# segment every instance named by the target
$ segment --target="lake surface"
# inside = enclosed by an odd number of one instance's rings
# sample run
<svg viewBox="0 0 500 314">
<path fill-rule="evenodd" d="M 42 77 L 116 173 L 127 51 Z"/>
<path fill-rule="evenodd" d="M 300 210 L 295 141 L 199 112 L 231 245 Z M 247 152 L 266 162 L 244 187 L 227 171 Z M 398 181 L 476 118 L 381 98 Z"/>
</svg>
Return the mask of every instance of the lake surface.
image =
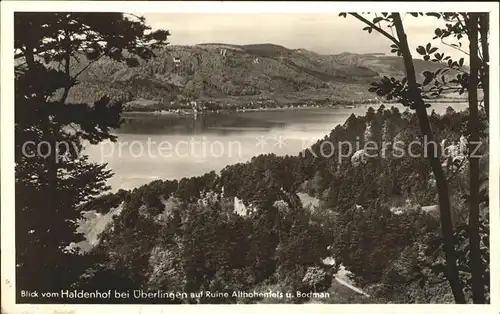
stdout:
<svg viewBox="0 0 500 314">
<path fill-rule="evenodd" d="M 351 114 L 364 115 L 370 106 L 377 109 L 379 105 L 364 105 L 354 108 L 304 108 L 270 111 L 191 115 L 126 114 L 124 123 L 120 129 L 114 131 L 118 138 L 116 143 L 104 142 L 94 146 L 87 146 L 85 152 L 93 161 L 106 162 L 115 174 L 108 182 L 113 190 L 134 188 L 158 179 L 180 179 L 184 177 L 198 176 L 213 170 L 218 171 L 231 164 L 248 161 L 254 156 L 265 153 L 273 153 L 277 155 L 296 155 L 320 139 L 325 137 L 337 124 L 343 124 Z M 465 103 L 436 103 L 431 107 L 438 113 L 443 113 L 449 105 L 458 111 L 467 108 Z M 400 105 L 394 105 L 402 111 L 407 109 Z"/>
</svg>

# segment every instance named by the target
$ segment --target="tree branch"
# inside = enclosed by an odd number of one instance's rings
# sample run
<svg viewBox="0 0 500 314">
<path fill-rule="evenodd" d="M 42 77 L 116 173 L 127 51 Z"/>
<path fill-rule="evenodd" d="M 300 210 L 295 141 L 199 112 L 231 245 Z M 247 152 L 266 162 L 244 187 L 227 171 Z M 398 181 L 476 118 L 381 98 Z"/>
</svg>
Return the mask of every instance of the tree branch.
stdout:
<svg viewBox="0 0 500 314">
<path fill-rule="evenodd" d="M 467 161 L 467 158 L 463 158 L 459 165 L 457 167 L 456 171 L 455 171 L 450 175 L 451 176 L 446 179 L 449 181 L 450 181 L 462 170 L 463 164 L 464 166 L 466 159 Z"/>
<path fill-rule="evenodd" d="M 433 172 L 435 176 L 439 199 L 439 206 L 441 225 L 441 229 L 443 236 L 443 246 L 446 260 L 445 269 L 448 280 L 456 302 L 462 304 L 466 303 L 456 264 L 457 257 L 454 245 L 453 224 L 451 215 L 448 184 L 446 180 L 440 160 L 439 146 L 436 156 L 431 154 L 427 156 Z M 394 23 L 397 35 L 401 43 L 399 46 L 404 61 L 409 92 L 408 99 L 413 102 L 418 119 L 422 135 L 428 138 L 427 148 L 434 139 L 434 137 L 426 110 L 425 104 L 422 98 L 421 92 L 416 81 L 415 69 L 407 38 L 403 24 L 399 13 L 393 13 Z"/>
<path fill-rule="evenodd" d="M 376 25 L 357 13 L 348 13 L 351 15 L 367 25 L 371 27 L 381 34 L 389 39 L 395 44 L 398 46 L 400 44 L 398 40 Z"/>
<path fill-rule="evenodd" d="M 73 81 L 70 74 L 71 48 L 72 50 L 69 31 L 65 29 L 64 35 L 65 33 L 65 37 L 62 41 L 64 42 L 65 49 L 64 58 L 64 72 L 67 78 L 67 85 L 64 89 L 64 91 L 61 99 L 61 103 L 65 102 L 69 94 L 69 92 L 72 86 Z"/>
<path fill-rule="evenodd" d="M 443 279 L 434 281 L 430 281 L 429 279 L 428 283 L 431 285 L 435 285 L 443 283 L 447 281 L 447 279 L 445 278 Z"/>
<path fill-rule="evenodd" d="M 463 18 L 464 16 L 464 23 L 462 21 L 460 18 L 461 17 L 457 15 L 457 19 L 465 34 L 468 35 L 468 30 L 465 26 L 464 24 L 465 23 L 467 22 L 467 19 L 466 14 L 462 14 Z"/>
<path fill-rule="evenodd" d="M 449 44 L 445 42 L 444 41 L 441 37 L 441 42 L 445 45 L 461 52 L 467 55 L 469 55 L 469 53 L 468 53 L 463 50 L 459 48 Z"/>
<path fill-rule="evenodd" d="M 484 93 L 483 97 L 484 101 L 484 107 L 488 120 L 489 118 L 489 90 L 490 92 L 489 83 L 489 58 L 490 60 L 489 53 L 488 41 L 489 21 L 489 13 L 483 13 L 480 18 L 480 31 L 481 49 L 483 57 L 483 64 L 485 70 L 481 71 L 480 80 L 481 81 Z"/>
<path fill-rule="evenodd" d="M 104 54 L 101 55 L 97 58 L 94 60 L 90 62 L 74 76 L 73 77 L 74 80 L 76 80 L 78 76 L 82 73 L 93 64 L 98 61 L 98 60 L 104 56 Z"/>
</svg>

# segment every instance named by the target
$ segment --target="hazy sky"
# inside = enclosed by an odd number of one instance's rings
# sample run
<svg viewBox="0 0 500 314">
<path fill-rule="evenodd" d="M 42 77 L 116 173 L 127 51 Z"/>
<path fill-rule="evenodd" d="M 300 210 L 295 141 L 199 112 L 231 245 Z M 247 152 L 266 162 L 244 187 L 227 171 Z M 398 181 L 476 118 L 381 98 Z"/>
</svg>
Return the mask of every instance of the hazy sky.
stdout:
<svg viewBox="0 0 500 314">
<path fill-rule="evenodd" d="M 365 26 L 361 22 L 352 17 L 342 18 L 336 13 L 191 13 L 164 13 L 152 14 L 143 14 L 146 18 L 146 22 L 154 28 L 168 29 L 173 34 L 168 40 L 174 45 L 188 45 L 211 42 L 218 42 L 236 44 L 270 43 L 282 45 L 291 48 L 303 48 L 320 53 L 330 53 L 351 52 L 356 53 L 379 52 L 388 52 L 391 44 L 387 38 L 375 33 L 369 34 L 361 29 Z M 442 24 L 434 17 L 423 17 L 415 18 L 410 15 L 404 15 L 404 22 L 412 50 L 419 45 L 432 41 L 437 46 L 441 44 L 438 40 L 432 40 L 435 28 Z M 463 55 L 451 48 L 447 48 L 446 51 L 462 57 Z"/>
</svg>

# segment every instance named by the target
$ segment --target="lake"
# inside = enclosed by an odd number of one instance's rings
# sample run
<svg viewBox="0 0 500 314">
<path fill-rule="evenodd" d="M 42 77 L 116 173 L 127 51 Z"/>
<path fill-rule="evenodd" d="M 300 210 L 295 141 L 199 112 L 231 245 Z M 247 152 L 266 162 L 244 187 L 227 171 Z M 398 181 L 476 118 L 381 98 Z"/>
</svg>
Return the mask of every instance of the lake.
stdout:
<svg viewBox="0 0 500 314">
<path fill-rule="evenodd" d="M 296 155 L 320 139 L 325 137 L 337 124 L 343 124 L 351 114 L 364 115 L 370 106 L 376 109 L 379 105 L 364 105 L 353 108 L 303 108 L 268 111 L 190 115 L 172 115 L 138 114 L 128 113 L 124 115 L 125 121 L 121 128 L 114 131 L 118 138 L 116 143 L 107 141 L 96 145 L 86 147 L 85 152 L 93 161 L 106 162 L 115 174 L 108 182 L 113 190 L 134 188 L 158 179 L 180 179 L 184 177 L 198 176 L 213 170 L 218 171 L 231 164 L 247 161 L 260 154 L 273 153 L 277 155 Z M 456 111 L 466 109 L 467 103 L 436 103 L 431 106 L 437 113 L 444 113 L 447 106 L 452 106 Z M 404 107 L 400 105 L 393 105 L 404 111 Z"/>
</svg>

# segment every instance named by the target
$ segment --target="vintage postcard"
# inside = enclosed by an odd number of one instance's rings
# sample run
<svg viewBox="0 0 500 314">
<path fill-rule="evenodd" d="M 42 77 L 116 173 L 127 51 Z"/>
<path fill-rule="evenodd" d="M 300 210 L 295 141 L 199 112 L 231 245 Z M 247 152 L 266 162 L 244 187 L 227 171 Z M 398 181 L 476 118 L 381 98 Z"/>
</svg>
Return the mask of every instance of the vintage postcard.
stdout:
<svg viewBox="0 0 500 314">
<path fill-rule="evenodd" d="M 237 303 L 241 311 L 272 310 L 271 305 L 290 311 L 356 312 L 362 309 L 377 312 L 500 312 L 499 233 L 499 104 L 498 3 L 394 2 L 150 2 L 2 1 L 1 167 L 2 237 L 2 312 L 11 313 L 150 312 L 200 311 L 191 305 L 220 305 L 201 310 L 232 311 Z M 423 307 L 400 307 L 409 304 L 428 304 Z"/>
</svg>

